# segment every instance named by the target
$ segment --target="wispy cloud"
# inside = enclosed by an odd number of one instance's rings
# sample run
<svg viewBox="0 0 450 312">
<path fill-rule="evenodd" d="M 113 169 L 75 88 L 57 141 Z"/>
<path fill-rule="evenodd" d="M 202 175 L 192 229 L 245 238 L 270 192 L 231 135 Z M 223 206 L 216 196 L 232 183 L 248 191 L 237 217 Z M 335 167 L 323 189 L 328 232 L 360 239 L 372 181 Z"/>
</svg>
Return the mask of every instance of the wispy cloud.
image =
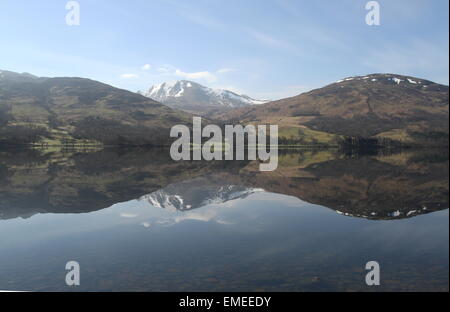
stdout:
<svg viewBox="0 0 450 312">
<path fill-rule="evenodd" d="M 150 64 L 146 64 L 142 66 L 142 69 L 145 70 L 150 70 L 152 68 Z"/>
<path fill-rule="evenodd" d="M 222 68 L 216 71 L 217 74 L 224 74 L 229 73 L 235 71 L 235 69 L 231 68 Z"/>
<path fill-rule="evenodd" d="M 266 33 L 261 32 L 261 31 L 249 28 L 245 28 L 246 32 L 252 37 L 262 44 L 271 47 L 275 48 L 294 49 L 294 46 L 288 42 L 284 41 Z"/>
<path fill-rule="evenodd" d="M 176 68 L 174 66 L 166 64 L 165 64 L 157 67 L 156 71 L 162 74 L 171 74 L 176 71 Z"/>
<path fill-rule="evenodd" d="M 186 79 L 199 80 L 203 80 L 210 83 L 215 82 L 217 81 L 217 77 L 213 74 L 208 71 L 195 72 L 187 73 L 189 72 L 184 72 L 178 69 L 175 71 L 175 75 Z"/>
<path fill-rule="evenodd" d="M 207 70 L 194 72 L 188 72 L 181 69 L 175 66 L 168 64 L 164 64 L 156 67 L 155 69 L 158 75 L 160 75 L 162 79 L 166 80 L 167 79 L 180 78 L 184 79 L 200 81 L 202 82 L 213 83 L 218 81 L 218 75 L 224 74 L 235 70 L 231 68 L 222 68 L 216 71 L 211 71 Z"/>
<path fill-rule="evenodd" d="M 211 30 L 217 30 L 222 31 L 226 29 L 226 26 L 221 22 L 217 19 L 213 18 L 210 16 L 202 15 L 198 13 L 189 12 L 185 11 L 181 11 L 180 14 L 182 16 L 191 22 Z"/>
<path fill-rule="evenodd" d="M 191 11 L 184 8 L 183 10 L 179 10 L 179 14 L 186 19 L 191 22 L 213 31 L 228 32 L 232 29 L 240 32 L 245 33 L 262 44 L 270 47 L 294 51 L 299 50 L 299 49 L 289 42 L 285 41 L 274 36 L 263 32 L 254 28 L 248 27 L 244 25 L 235 23 L 228 23 L 205 13 Z"/>
</svg>

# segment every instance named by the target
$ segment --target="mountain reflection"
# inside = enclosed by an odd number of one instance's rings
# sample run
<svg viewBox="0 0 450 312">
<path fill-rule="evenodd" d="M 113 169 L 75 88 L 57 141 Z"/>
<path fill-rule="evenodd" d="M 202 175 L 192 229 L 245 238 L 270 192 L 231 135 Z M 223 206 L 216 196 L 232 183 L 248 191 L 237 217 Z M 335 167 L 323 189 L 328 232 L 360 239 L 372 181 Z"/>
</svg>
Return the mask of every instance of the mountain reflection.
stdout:
<svg viewBox="0 0 450 312">
<path fill-rule="evenodd" d="M 377 220 L 407 218 L 448 208 L 449 184 L 449 163 L 447 151 L 405 151 L 397 153 L 366 155 L 346 155 L 334 150 L 294 151 L 280 155 L 279 168 L 273 172 L 259 172 L 258 162 L 175 162 L 170 159 L 168 151 L 131 149 L 127 150 L 109 150 L 86 152 L 59 152 L 28 150 L 0 151 L 0 219 L 27 218 L 39 213 L 86 213 L 110 207 L 114 204 L 140 198 L 159 208 L 184 211 L 196 209 L 210 204 L 242 199 L 257 192 L 268 192 L 294 196 L 304 201 L 330 208 L 341 214 Z"/>
</svg>

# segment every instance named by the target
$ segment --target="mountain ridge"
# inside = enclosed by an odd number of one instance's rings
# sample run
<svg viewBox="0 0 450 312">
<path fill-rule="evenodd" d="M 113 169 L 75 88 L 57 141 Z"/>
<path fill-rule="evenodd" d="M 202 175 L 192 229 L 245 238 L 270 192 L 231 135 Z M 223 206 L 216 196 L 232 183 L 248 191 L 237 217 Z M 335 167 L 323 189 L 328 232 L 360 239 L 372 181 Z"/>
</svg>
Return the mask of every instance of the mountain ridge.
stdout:
<svg viewBox="0 0 450 312">
<path fill-rule="evenodd" d="M 191 114 L 185 106 L 183 111 L 169 107 L 142 95 L 121 89 L 91 79 L 72 77 L 39 77 L 26 73 L 22 74 L 0 70 L 0 144 L 13 145 L 24 144 L 47 145 L 168 145 L 172 140 L 169 136 L 171 126 L 178 124 L 191 125 L 193 115 L 202 115 L 219 123 L 242 124 L 267 124 L 280 125 L 280 144 L 336 146 L 346 142 L 356 143 L 366 139 L 372 144 L 399 143 L 403 145 L 448 146 L 449 130 L 449 87 L 423 79 L 393 74 L 374 74 L 345 78 L 329 85 L 289 98 L 258 105 L 249 105 L 253 99 L 240 96 L 237 104 L 226 102 L 237 95 L 231 91 L 210 89 L 190 81 L 184 80 L 168 85 L 162 83 L 148 92 L 173 97 L 201 89 L 200 97 L 206 93 L 216 97 L 221 95 L 225 102 L 211 106 L 209 100 L 194 102 Z"/>
<path fill-rule="evenodd" d="M 448 137 L 449 129 L 448 125 L 449 99 L 448 86 L 435 83 L 428 80 L 407 76 L 391 74 L 372 74 L 364 76 L 349 77 L 323 87 L 292 97 L 271 102 L 255 107 L 237 109 L 215 115 L 211 117 L 230 122 L 277 124 L 292 136 L 293 128 L 300 132 L 313 131 L 339 136 L 379 139 L 388 139 L 408 144 L 425 144 L 431 141 L 441 144 L 448 143 Z M 294 134 L 295 139 L 301 139 L 301 135 Z"/>
<path fill-rule="evenodd" d="M 54 145 L 167 145 L 170 140 L 170 128 L 177 124 L 191 124 L 192 116 L 187 113 L 171 109 L 162 104 L 138 94 L 90 79 L 74 77 L 57 77 L 53 78 L 39 77 L 28 74 L 22 74 L 6 71 L 0 71 L 0 144 L 12 145 L 23 144 Z"/>
</svg>

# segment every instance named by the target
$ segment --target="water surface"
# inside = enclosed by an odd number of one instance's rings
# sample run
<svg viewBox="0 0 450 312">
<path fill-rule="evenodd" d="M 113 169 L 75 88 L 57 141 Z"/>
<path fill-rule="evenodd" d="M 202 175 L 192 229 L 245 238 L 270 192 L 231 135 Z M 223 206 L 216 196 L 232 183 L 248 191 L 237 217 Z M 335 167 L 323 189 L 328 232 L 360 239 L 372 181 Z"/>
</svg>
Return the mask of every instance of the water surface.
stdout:
<svg viewBox="0 0 450 312">
<path fill-rule="evenodd" d="M 0 151 L 0 289 L 8 290 L 67 291 L 380 291 L 448 291 L 449 218 L 448 213 L 448 154 L 443 151 L 406 151 L 399 153 L 375 153 L 371 155 L 348 155 L 332 150 L 290 152 L 281 156 L 279 170 L 269 173 L 261 173 L 257 162 L 172 162 L 164 150 L 106 150 L 96 152 Z M 65 264 L 73 259 L 81 264 L 81 285 L 76 288 L 65 286 Z M 381 287 L 368 287 L 365 283 L 365 263 L 376 260 L 381 266 Z"/>
</svg>

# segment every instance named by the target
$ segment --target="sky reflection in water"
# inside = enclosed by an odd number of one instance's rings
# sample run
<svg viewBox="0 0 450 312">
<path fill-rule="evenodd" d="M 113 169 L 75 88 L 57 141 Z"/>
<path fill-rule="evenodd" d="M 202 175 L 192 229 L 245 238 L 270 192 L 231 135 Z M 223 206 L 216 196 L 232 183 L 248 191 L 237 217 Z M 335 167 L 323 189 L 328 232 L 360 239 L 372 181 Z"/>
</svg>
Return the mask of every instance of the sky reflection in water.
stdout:
<svg viewBox="0 0 450 312">
<path fill-rule="evenodd" d="M 26 219 L 19 217 L 5 217 L 0 222 L 0 289 L 77 291 L 81 290 L 182 291 L 313 291 L 448 290 L 448 252 L 449 218 L 445 200 L 440 194 L 433 194 L 441 201 L 426 199 L 430 209 L 439 204 L 441 208 L 431 213 L 423 211 L 407 216 L 406 209 L 399 218 L 391 217 L 381 206 L 379 216 L 351 217 L 337 213 L 337 207 L 343 206 L 341 213 L 357 215 L 370 214 L 361 203 L 357 191 L 361 175 L 370 176 L 371 172 L 359 173 L 356 167 L 344 177 L 326 168 L 328 161 L 302 166 L 302 179 L 291 176 L 288 184 L 299 183 L 291 186 L 307 196 L 309 202 L 314 202 L 316 197 L 327 202 L 335 198 L 336 206 L 332 207 L 313 204 L 292 195 L 291 188 L 283 194 L 271 193 L 259 179 L 274 183 L 273 177 L 261 177 L 253 172 L 249 177 L 241 167 L 238 181 L 219 170 L 207 170 L 205 174 L 155 187 L 146 197 L 144 192 L 135 200 L 127 200 L 107 208 L 79 214 L 73 212 L 34 214 Z M 65 263 L 73 259 L 81 264 L 81 286 L 75 289 L 65 286 Z M 365 285 L 365 263 L 374 260 L 380 262 L 382 285 L 376 289 Z M 435 190 L 444 185 L 443 193 L 448 192 L 439 175 L 427 182 L 426 175 L 417 175 L 410 184 L 420 190 L 433 181 Z M 347 185 L 354 193 L 352 205 L 341 201 L 349 194 L 337 185 L 318 188 L 320 181 L 329 183 L 334 178 Z M 4 193 L 3 202 L 17 203 L 15 189 L 8 194 Z M 377 194 L 377 181 L 382 180 L 382 174 L 371 180 L 371 190 Z M 279 190 L 286 181 L 279 177 L 271 190 Z M 378 211 L 372 197 L 367 196 L 371 210 Z M 305 173 L 316 174 L 312 182 L 304 177 Z M 179 189 L 182 200 L 173 196 Z M 430 168 L 437 162 L 432 162 L 422 168 Z M 328 174 L 319 175 L 322 167 Z M 108 202 L 104 196 L 95 199 Z M 383 168 L 377 167 L 378 172 L 383 172 Z"/>
</svg>

